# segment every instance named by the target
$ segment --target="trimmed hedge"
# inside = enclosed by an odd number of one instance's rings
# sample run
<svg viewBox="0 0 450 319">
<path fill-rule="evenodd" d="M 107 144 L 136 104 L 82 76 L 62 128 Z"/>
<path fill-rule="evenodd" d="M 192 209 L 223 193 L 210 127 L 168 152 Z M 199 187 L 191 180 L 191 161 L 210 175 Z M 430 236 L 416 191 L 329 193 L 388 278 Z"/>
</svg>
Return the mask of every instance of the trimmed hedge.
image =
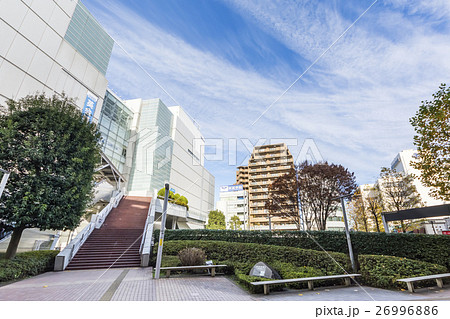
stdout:
<svg viewBox="0 0 450 319">
<path fill-rule="evenodd" d="M 351 267 L 349 259 L 345 254 L 332 252 L 323 252 L 307 249 L 303 249 L 291 247 L 282 247 L 271 245 L 265 245 L 249 243 L 235 243 L 216 241 L 168 241 L 164 243 L 164 254 L 175 256 L 180 251 L 185 248 L 192 247 L 203 249 L 207 257 L 215 262 L 227 260 L 229 261 L 250 263 L 254 264 L 260 261 L 268 263 L 283 261 L 288 261 L 296 266 L 304 266 L 318 268 L 323 270 L 327 274 L 343 273 L 344 271 L 340 265 L 347 271 L 350 271 Z M 332 262 L 331 256 L 337 262 Z"/>
<path fill-rule="evenodd" d="M 346 237 L 344 232 L 330 231 L 309 231 L 308 233 L 300 231 L 245 231 L 223 230 L 165 230 L 165 240 L 212 240 L 232 242 L 251 243 L 294 247 L 321 251 L 320 246 L 329 251 L 344 253 L 348 253 Z M 382 255 L 402 257 L 443 265 L 450 271 L 450 236 L 444 235 L 407 234 L 397 233 L 376 233 L 352 232 L 351 236 L 355 255 Z M 154 231 L 155 238 L 159 239 L 159 231 Z"/>
<path fill-rule="evenodd" d="M 350 271 L 351 267 L 349 259 L 345 254 L 330 252 L 321 252 L 313 250 L 290 247 L 282 247 L 271 245 L 265 245 L 249 243 L 237 243 L 214 241 L 168 241 L 164 243 L 164 255 L 162 263 L 175 261 L 172 256 L 174 256 L 180 251 L 185 248 L 192 247 L 203 249 L 206 253 L 207 259 L 211 259 L 216 264 L 225 264 L 229 266 L 224 269 L 225 273 L 233 276 L 238 283 L 252 293 L 261 293 L 264 287 L 251 285 L 249 282 L 265 280 L 270 280 L 262 278 L 248 275 L 255 263 L 262 261 L 271 266 L 285 278 L 294 278 L 321 275 L 331 275 L 345 273 L 340 264 L 346 271 Z M 321 281 L 315 286 L 324 286 L 335 285 L 337 281 Z M 286 287 L 293 288 L 304 288 L 303 284 L 291 284 Z M 282 284 L 272 290 L 281 289 L 287 285 Z M 330 257 L 330 256 L 336 261 L 334 262 Z M 155 256 L 157 247 L 155 247 Z"/>
<path fill-rule="evenodd" d="M 12 260 L 0 259 L 0 282 L 4 282 L 21 279 L 31 276 L 34 276 L 44 272 L 53 270 L 55 258 L 59 251 L 50 250 L 32 251 L 17 254 Z"/>
<path fill-rule="evenodd" d="M 229 266 L 224 269 L 226 274 L 233 275 L 236 281 L 252 293 L 261 293 L 263 288 L 254 286 L 249 283 L 253 281 L 269 280 L 248 275 L 255 263 L 262 261 L 274 268 L 284 279 L 321 276 L 328 275 L 341 274 L 345 271 L 352 272 L 350 262 L 347 256 L 341 253 L 317 251 L 306 249 L 249 243 L 238 243 L 201 240 L 203 241 L 168 241 L 164 243 L 164 251 L 163 264 L 168 262 L 175 263 L 175 255 L 181 250 L 188 247 L 202 248 L 206 253 L 208 259 L 212 259 L 215 264 L 225 264 Z M 361 278 L 357 280 L 364 284 L 374 287 L 393 289 L 404 288 L 404 284 L 397 283 L 396 280 L 401 278 L 442 273 L 446 271 L 445 266 L 399 257 L 375 255 L 361 255 L 357 258 L 360 265 Z M 286 287 L 296 289 L 307 289 L 307 283 L 291 283 L 293 284 L 275 286 L 274 290 Z M 340 283 L 335 280 L 318 281 L 314 286 L 331 286 Z"/>
<path fill-rule="evenodd" d="M 398 257 L 375 255 L 360 255 L 358 259 L 360 266 L 360 271 L 364 283 L 373 287 L 393 289 L 394 288 L 406 288 L 406 283 L 400 283 L 396 281 L 398 279 L 412 277 L 431 275 L 446 272 L 446 267 L 441 265 L 434 264 L 421 261 Z M 433 286 L 436 282 L 433 280 L 428 283 L 426 281 L 416 283 L 416 287 L 418 285 L 427 286 L 430 282 Z"/>
</svg>

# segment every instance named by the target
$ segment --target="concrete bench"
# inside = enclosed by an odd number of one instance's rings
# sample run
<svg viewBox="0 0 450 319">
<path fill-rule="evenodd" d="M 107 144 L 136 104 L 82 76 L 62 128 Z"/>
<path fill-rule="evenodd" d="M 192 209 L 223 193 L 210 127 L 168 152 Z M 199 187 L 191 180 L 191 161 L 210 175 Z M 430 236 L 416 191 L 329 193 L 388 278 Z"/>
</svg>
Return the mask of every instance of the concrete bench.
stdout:
<svg viewBox="0 0 450 319">
<path fill-rule="evenodd" d="M 199 266 L 187 266 L 167 267 L 161 267 L 160 270 L 165 270 L 166 272 L 166 277 L 169 278 L 172 270 L 175 271 L 188 270 L 203 269 L 207 269 L 207 270 L 211 269 L 211 276 L 214 277 L 216 273 L 215 270 L 220 267 L 225 267 L 228 265 L 201 265 Z"/>
<path fill-rule="evenodd" d="M 269 286 L 271 285 L 288 283 L 301 282 L 307 282 L 309 291 L 314 289 L 313 282 L 318 280 L 339 279 L 345 279 L 345 285 L 347 286 L 351 285 L 351 279 L 354 279 L 354 277 L 361 276 L 360 274 L 344 274 L 342 275 L 335 275 L 315 277 L 296 278 L 292 279 L 284 279 L 267 281 L 251 282 L 251 284 L 256 286 L 260 285 L 264 285 L 264 294 L 269 294 Z"/>
<path fill-rule="evenodd" d="M 396 280 L 399 282 L 403 282 L 407 283 L 408 291 L 412 293 L 414 292 L 414 282 L 418 281 L 429 280 L 436 280 L 437 285 L 439 288 L 443 288 L 443 278 L 445 278 L 450 277 L 450 273 L 443 273 L 445 274 L 440 274 L 425 276 L 406 278 Z"/>
</svg>

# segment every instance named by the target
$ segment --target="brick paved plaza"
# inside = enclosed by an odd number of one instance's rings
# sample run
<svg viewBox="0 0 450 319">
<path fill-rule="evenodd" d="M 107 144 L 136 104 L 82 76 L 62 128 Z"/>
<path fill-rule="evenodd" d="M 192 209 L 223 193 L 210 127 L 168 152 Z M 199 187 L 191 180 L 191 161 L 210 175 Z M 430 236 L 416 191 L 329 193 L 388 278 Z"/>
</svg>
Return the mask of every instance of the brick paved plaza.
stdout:
<svg viewBox="0 0 450 319">
<path fill-rule="evenodd" d="M 149 301 L 332 301 L 349 300 L 364 301 L 383 301 L 402 300 L 406 301 L 419 300 L 450 300 L 450 290 L 447 286 L 443 289 L 434 288 L 420 289 L 413 294 L 406 291 L 393 291 L 360 286 L 343 287 L 319 288 L 313 291 L 303 290 L 297 290 L 274 292 L 269 295 L 257 294 L 249 294 L 226 277 L 220 275 L 215 277 L 205 276 L 190 276 L 186 275 L 178 277 L 164 278 L 157 280 L 152 279 L 152 268 L 129 268 L 127 269 L 92 270 L 83 270 L 45 273 L 38 276 L 0 287 L 0 301 L 7 301 Z"/>
</svg>

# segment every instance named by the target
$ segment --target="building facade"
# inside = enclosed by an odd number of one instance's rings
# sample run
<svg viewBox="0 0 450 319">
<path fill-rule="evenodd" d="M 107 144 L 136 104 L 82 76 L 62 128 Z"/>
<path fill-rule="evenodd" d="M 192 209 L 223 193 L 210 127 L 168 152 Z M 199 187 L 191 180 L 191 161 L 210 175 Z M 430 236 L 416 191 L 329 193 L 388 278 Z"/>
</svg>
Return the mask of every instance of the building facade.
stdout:
<svg viewBox="0 0 450 319">
<path fill-rule="evenodd" d="M 265 203 L 268 198 L 268 192 L 270 184 L 277 178 L 287 173 L 294 166 L 293 158 L 285 143 L 255 146 L 249 160 L 248 166 L 242 166 L 237 169 L 237 183 L 248 186 L 249 215 L 248 224 L 248 229 L 253 230 L 293 230 L 297 229 L 296 225 L 285 218 L 277 217 L 270 217 L 268 211 L 265 207 Z"/>
<path fill-rule="evenodd" d="M 0 8 L 0 104 L 4 105 L 7 99 L 18 99 L 30 94 L 43 93 L 49 96 L 55 94 L 60 95 L 64 92 L 67 96 L 74 99 L 77 106 L 95 122 L 98 121 L 107 86 L 106 73 L 114 42 L 80 1 L 60 0 L 35 1 L 13 0 L 1 0 Z"/>
<path fill-rule="evenodd" d="M 163 188 L 165 183 L 169 182 L 171 190 L 186 197 L 189 202 L 189 214 L 197 215 L 205 220 L 209 211 L 214 209 L 214 192 L 215 182 L 214 177 L 204 166 L 204 160 L 196 144 L 204 142 L 204 138 L 193 120 L 178 106 L 168 107 L 159 99 L 144 100 L 140 99 L 122 101 L 113 93 L 108 91 L 105 97 L 105 106 L 100 116 L 100 127 L 104 141 L 103 148 L 106 155 L 111 156 L 115 164 L 126 180 L 126 191 L 128 195 L 150 197 L 154 195 L 154 191 Z"/>
<path fill-rule="evenodd" d="M 431 189 L 423 184 L 420 180 L 421 172 L 413 167 L 412 167 L 411 163 L 417 159 L 418 155 L 417 151 L 412 149 L 404 150 L 398 153 L 391 164 L 391 168 L 397 172 L 403 173 L 406 175 L 412 174 L 414 177 L 413 184 L 416 188 L 417 192 L 420 196 L 423 206 L 434 206 L 446 204 L 449 204 L 449 202 L 434 198 L 429 193 Z M 418 231 L 428 234 L 442 234 L 442 230 L 448 230 L 447 225 L 447 221 L 450 217 L 435 217 L 433 218 L 428 218 L 422 222 Z"/>
<path fill-rule="evenodd" d="M 230 221 L 233 216 L 237 216 L 241 222 L 240 230 L 247 230 L 248 226 L 248 192 L 244 189 L 243 185 L 229 185 L 225 186 L 221 186 L 220 189 L 219 200 L 216 204 L 216 208 L 224 213 L 226 225 L 227 229 L 230 229 Z"/>
</svg>

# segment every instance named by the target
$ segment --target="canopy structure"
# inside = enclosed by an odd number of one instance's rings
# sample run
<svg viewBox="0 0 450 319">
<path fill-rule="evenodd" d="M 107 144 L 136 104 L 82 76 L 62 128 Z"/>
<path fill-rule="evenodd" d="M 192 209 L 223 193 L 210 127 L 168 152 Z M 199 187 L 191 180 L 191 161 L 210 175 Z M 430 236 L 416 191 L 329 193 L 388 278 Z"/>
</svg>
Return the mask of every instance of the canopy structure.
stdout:
<svg viewBox="0 0 450 319">
<path fill-rule="evenodd" d="M 95 172 L 101 177 L 105 179 L 112 185 L 117 189 L 120 190 L 122 186 L 122 184 L 126 181 L 122 175 L 118 170 L 107 157 L 103 152 L 100 152 L 101 156 L 101 161 L 100 166 L 96 168 Z"/>
<path fill-rule="evenodd" d="M 385 232 L 389 233 L 388 221 L 393 221 L 407 220 L 418 219 L 445 216 L 450 216 L 450 204 L 441 205 L 425 207 L 416 208 L 403 210 L 395 212 L 382 213 L 382 218 L 385 230 Z"/>
</svg>

